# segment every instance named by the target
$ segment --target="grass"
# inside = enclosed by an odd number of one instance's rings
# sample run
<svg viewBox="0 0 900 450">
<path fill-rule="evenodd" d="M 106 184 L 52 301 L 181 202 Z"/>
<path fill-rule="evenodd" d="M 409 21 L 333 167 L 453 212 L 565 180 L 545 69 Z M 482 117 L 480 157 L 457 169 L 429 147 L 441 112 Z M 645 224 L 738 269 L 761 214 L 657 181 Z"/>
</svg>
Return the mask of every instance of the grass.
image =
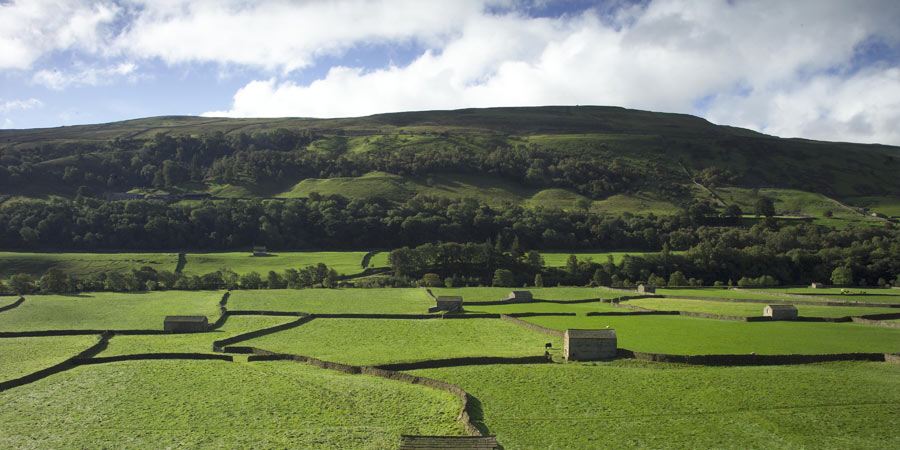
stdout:
<svg viewBox="0 0 900 450">
<path fill-rule="evenodd" d="M 68 358 L 74 356 L 80 352 L 97 343 L 99 336 L 59 336 L 52 337 L 0 338 L 0 381 L 18 378 L 59 363 Z"/>
<path fill-rule="evenodd" d="M 543 303 L 518 303 L 503 305 L 493 305 L 481 306 L 477 305 L 469 306 L 465 306 L 465 311 L 469 313 L 497 313 L 506 314 L 531 312 L 540 313 L 575 313 L 579 315 L 583 315 L 588 312 L 607 311 L 622 311 L 622 309 L 612 307 L 607 303 L 595 302 L 597 303 L 573 303 L 565 304 Z"/>
<path fill-rule="evenodd" d="M 764 305 L 756 303 L 715 302 L 709 301 L 669 298 L 644 298 L 646 299 L 631 300 L 626 303 L 628 304 L 656 310 L 670 311 L 674 310 L 738 316 L 763 316 Z M 874 314 L 900 313 L 900 309 L 892 308 L 846 307 L 818 306 L 808 305 L 796 305 L 799 316 L 816 317 L 833 317 L 856 316 Z"/>
<path fill-rule="evenodd" d="M 900 303 L 900 290 L 876 288 L 843 288 L 850 292 L 847 294 L 840 294 L 842 288 L 824 288 L 820 289 L 804 288 L 765 288 L 765 292 L 797 294 L 802 294 L 809 295 L 811 301 L 816 301 L 816 297 L 823 297 L 836 302 L 857 302 L 880 303 Z"/>
<path fill-rule="evenodd" d="M 223 293 L 212 291 L 167 291 L 162 292 L 130 293 L 85 293 L 74 295 L 28 295 L 24 303 L 16 308 L 0 313 L 0 331 L 18 331 L 64 329 L 95 329 L 102 330 L 125 329 L 149 329 L 162 330 L 165 315 L 205 315 L 212 321 L 219 317 L 217 304 Z"/>
<path fill-rule="evenodd" d="M 221 328 L 207 333 L 192 333 L 165 335 L 116 335 L 110 340 L 107 348 L 99 356 L 110 356 L 146 353 L 167 353 L 171 352 L 180 353 L 212 353 L 213 341 L 224 339 L 235 335 L 282 324 L 297 319 L 293 317 L 245 316 L 230 316 Z"/>
<path fill-rule="evenodd" d="M 274 252 L 265 257 L 253 257 L 250 252 L 227 252 L 225 253 L 191 253 L 186 255 L 186 264 L 182 273 L 189 275 L 200 275 L 216 271 L 223 268 L 227 268 L 241 274 L 256 271 L 265 277 L 269 271 L 273 270 L 280 273 L 289 268 L 298 269 L 317 264 L 321 262 L 343 274 L 353 274 L 362 272 L 361 262 L 366 252 Z"/>
<path fill-rule="evenodd" d="M 652 254 L 656 254 L 656 252 L 587 252 L 583 253 L 569 252 L 558 252 L 554 253 L 540 253 L 544 259 L 545 265 L 549 267 L 565 267 L 567 263 L 569 256 L 573 254 L 577 257 L 578 261 L 584 261 L 589 258 L 596 263 L 606 263 L 609 256 L 613 256 L 613 261 L 616 265 L 621 263 L 625 255 L 629 255 L 637 257 Z M 673 254 L 684 253 L 680 251 L 670 252 Z"/>
<path fill-rule="evenodd" d="M 888 216 L 900 217 L 900 198 L 896 197 L 859 197 L 847 198 L 846 202 L 855 206 L 868 208 L 873 212 L 884 214 Z"/>
<path fill-rule="evenodd" d="M 163 270 L 174 271 L 178 259 L 176 253 L 38 253 L 0 252 L 0 279 L 6 279 L 15 274 L 26 273 L 38 278 L 46 273 L 48 269 L 56 267 L 72 277 L 85 278 L 100 272 L 125 272 L 145 266 L 149 266 L 159 271 Z"/>
<path fill-rule="evenodd" d="M 900 447 L 900 437 L 894 432 L 900 410 L 900 366 L 880 363 L 842 363 L 765 367 L 694 367 L 632 361 L 616 361 L 609 363 L 551 365 L 465 367 L 419 370 L 412 373 L 459 384 L 477 399 L 485 425 L 506 448 L 841 448 L 879 449 Z"/>
<path fill-rule="evenodd" d="M 0 393 L 0 447 L 9 448 L 342 448 L 397 448 L 401 434 L 463 435 L 461 427 L 455 420 L 460 402 L 451 394 L 425 387 L 366 376 L 348 375 L 291 362 L 234 363 L 218 361 L 138 361 L 81 366 L 27 386 Z"/>
<path fill-rule="evenodd" d="M 760 354 L 815 354 L 861 352 L 900 352 L 900 329 L 886 328 L 850 323 L 761 322 L 753 323 L 674 316 L 578 316 L 574 317 L 531 317 L 524 320 L 547 327 L 560 330 L 571 328 L 597 329 L 609 326 L 616 330 L 619 348 L 645 352 L 694 355 L 701 354 L 745 354 L 753 352 Z"/>
<path fill-rule="evenodd" d="M 372 256 L 370 260 L 369 267 L 373 267 L 377 268 L 384 267 L 390 267 L 388 260 L 390 253 L 388 250 L 383 252 L 379 252 Z"/>
<path fill-rule="evenodd" d="M 546 300 L 557 300 L 561 301 L 609 298 L 619 297 L 626 294 L 601 288 L 572 287 L 536 288 L 511 288 L 489 287 L 470 287 L 468 288 L 432 288 L 433 295 L 441 295 L 462 296 L 464 301 L 497 301 L 505 299 L 512 290 L 527 290 L 532 292 L 534 298 Z"/>
<path fill-rule="evenodd" d="M 291 311 L 313 313 L 361 313 L 384 314 L 425 314 L 434 303 L 422 289 L 325 289 L 232 291 L 227 307 L 231 310 L 258 310 Z"/>
<path fill-rule="evenodd" d="M 682 296 L 690 296 L 716 298 L 731 299 L 745 299 L 768 300 L 784 300 L 789 301 L 793 299 L 786 297 L 779 297 L 776 295 L 771 295 L 755 292 L 746 292 L 720 288 L 656 288 L 656 294 L 675 297 Z M 810 300 L 815 302 L 815 299 Z"/>
<path fill-rule="evenodd" d="M 354 365 L 371 365 L 441 358 L 484 356 L 533 356 L 543 354 L 545 342 L 553 342 L 555 348 L 562 341 L 498 319 L 397 320 L 377 319 L 315 319 L 303 325 L 283 332 L 247 341 L 242 344 L 277 352 L 297 354 Z"/>
</svg>

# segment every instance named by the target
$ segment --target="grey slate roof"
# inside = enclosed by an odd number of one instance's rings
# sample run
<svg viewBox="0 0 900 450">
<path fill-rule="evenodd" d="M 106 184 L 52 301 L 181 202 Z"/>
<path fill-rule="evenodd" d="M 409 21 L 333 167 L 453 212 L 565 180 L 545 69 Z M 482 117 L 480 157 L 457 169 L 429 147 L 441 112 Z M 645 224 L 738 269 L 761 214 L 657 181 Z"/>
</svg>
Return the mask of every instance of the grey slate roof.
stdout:
<svg viewBox="0 0 900 450">
<path fill-rule="evenodd" d="M 566 337 L 572 339 L 616 339 L 616 332 L 612 329 L 567 329 L 565 333 Z"/>
</svg>

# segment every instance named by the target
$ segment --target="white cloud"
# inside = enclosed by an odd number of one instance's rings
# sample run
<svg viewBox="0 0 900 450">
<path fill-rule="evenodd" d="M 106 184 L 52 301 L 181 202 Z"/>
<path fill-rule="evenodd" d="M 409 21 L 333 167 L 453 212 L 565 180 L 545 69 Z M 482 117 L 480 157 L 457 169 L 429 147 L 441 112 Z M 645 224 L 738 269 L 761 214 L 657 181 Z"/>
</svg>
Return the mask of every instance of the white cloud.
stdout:
<svg viewBox="0 0 900 450">
<path fill-rule="evenodd" d="M 857 47 L 873 37 L 900 47 L 900 4 L 893 2 L 846 3 L 813 1 L 777 2 L 699 2 L 674 0 L 653 2 L 643 9 L 629 9 L 611 23 L 595 11 L 553 19 L 533 19 L 513 13 L 501 15 L 476 14 L 469 16 L 443 45 L 424 53 L 409 65 L 372 70 L 352 67 L 333 67 L 325 77 L 306 85 L 275 77 L 250 82 L 235 93 L 231 109 L 205 113 L 211 116 L 302 116 L 325 117 L 354 116 L 391 111 L 490 106 L 518 106 L 556 104 L 602 104 L 663 111 L 691 112 L 699 99 L 710 98 L 708 117 L 721 123 L 744 125 L 770 133 L 818 138 L 900 143 L 900 137 L 888 130 L 900 113 L 894 68 L 875 72 L 863 71 L 846 79 Z M 749 96 L 734 95 L 734 91 L 750 92 Z"/>
<path fill-rule="evenodd" d="M 14 0 L 7 3 L 0 3 L 0 69 L 27 69 L 41 56 L 57 50 L 77 49 L 89 52 L 97 52 L 104 44 L 104 26 L 112 22 L 120 8 L 109 2 L 97 2 L 54 0 Z"/>
<path fill-rule="evenodd" d="M 32 82 L 56 90 L 61 90 L 71 86 L 93 86 L 109 83 L 118 78 L 131 76 L 133 80 L 137 66 L 132 63 L 121 63 L 113 66 L 102 68 L 89 67 L 84 69 L 72 72 L 64 72 L 57 70 L 41 70 L 35 73 L 32 78 Z"/>
<path fill-rule="evenodd" d="M 43 102 L 38 99 L 34 98 L 30 98 L 25 100 L 11 100 L 0 102 L 0 113 L 4 113 L 15 110 L 27 110 L 43 106 Z"/>
</svg>

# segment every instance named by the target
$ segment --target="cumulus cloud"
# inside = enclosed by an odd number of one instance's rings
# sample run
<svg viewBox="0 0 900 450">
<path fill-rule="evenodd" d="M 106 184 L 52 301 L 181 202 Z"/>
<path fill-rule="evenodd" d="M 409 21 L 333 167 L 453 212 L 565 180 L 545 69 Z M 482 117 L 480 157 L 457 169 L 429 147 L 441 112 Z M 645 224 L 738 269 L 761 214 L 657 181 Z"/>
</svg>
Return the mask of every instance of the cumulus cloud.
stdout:
<svg viewBox="0 0 900 450">
<path fill-rule="evenodd" d="M 0 113 L 4 113 L 9 112 L 15 110 L 27 110 L 43 106 L 43 102 L 38 99 L 34 98 L 30 98 L 25 100 L 16 100 L 0 101 Z"/>
<path fill-rule="evenodd" d="M 32 82 L 56 90 L 61 90 L 71 86 L 95 86 L 109 83 L 116 79 L 129 76 L 134 74 L 137 68 L 136 64 L 130 63 L 121 63 L 116 65 L 103 68 L 89 67 L 81 70 L 69 72 L 63 72 L 59 70 L 41 70 L 35 73 L 32 78 Z"/>
<path fill-rule="evenodd" d="M 900 143 L 892 125 L 900 111 L 895 68 L 854 73 L 848 69 L 860 45 L 874 36 L 893 45 L 900 44 L 897 26 L 900 10 L 893 2 L 857 4 L 818 2 L 717 2 L 655 1 L 645 7 L 622 10 L 612 20 L 595 10 L 553 19 L 534 19 L 511 12 L 503 14 L 476 14 L 468 18 L 442 47 L 425 52 L 409 64 L 372 70 L 359 67 L 333 67 L 325 77 L 305 85 L 279 77 L 252 81 L 235 93 L 231 109 L 205 113 L 211 116 L 302 116 L 325 117 L 354 116 L 390 111 L 490 106 L 520 106 L 554 104 L 598 104 L 677 112 L 692 112 L 700 99 L 708 99 L 707 110 L 697 112 L 721 123 L 736 124 L 779 135 Z"/>
<path fill-rule="evenodd" d="M 118 14 L 119 7 L 109 2 L 93 2 L 58 0 L 14 0 L 6 3 L 0 3 L 0 69 L 27 69 L 40 57 L 57 50 L 77 49 L 93 53 L 99 51 L 105 42 L 105 25 L 110 24 Z"/>
</svg>

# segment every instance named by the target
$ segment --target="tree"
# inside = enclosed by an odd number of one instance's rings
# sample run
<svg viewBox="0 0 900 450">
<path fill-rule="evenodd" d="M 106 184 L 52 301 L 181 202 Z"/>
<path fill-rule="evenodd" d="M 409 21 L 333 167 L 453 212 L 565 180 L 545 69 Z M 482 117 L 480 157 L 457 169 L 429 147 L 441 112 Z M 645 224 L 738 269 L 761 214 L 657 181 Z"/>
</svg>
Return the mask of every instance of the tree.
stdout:
<svg viewBox="0 0 900 450">
<path fill-rule="evenodd" d="M 683 286 L 688 285 L 688 281 L 685 276 L 681 271 L 674 271 L 670 276 L 668 284 L 670 286 Z"/>
<path fill-rule="evenodd" d="M 595 270 L 592 280 L 595 285 L 600 286 L 608 286 L 610 282 L 610 278 L 608 273 L 607 273 L 602 269 L 599 268 Z"/>
<path fill-rule="evenodd" d="M 834 269 L 832 273 L 831 278 L 832 284 L 842 286 L 847 285 L 851 285 L 853 282 L 853 276 L 852 269 L 847 266 L 842 266 Z"/>
<path fill-rule="evenodd" d="M 568 275 L 572 277 L 577 276 L 578 272 L 578 263 L 577 256 L 573 254 L 570 254 L 567 260 L 565 270 Z"/>
<path fill-rule="evenodd" d="M 442 285 L 441 278 L 438 274 L 434 273 L 426 273 L 423 277 L 423 284 L 427 287 L 439 287 Z"/>
<path fill-rule="evenodd" d="M 258 289 L 262 284 L 262 280 L 260 274 L 254 271 L 245 274 L 240 277 L 240 287 L 243 289 Z"/>
<path fill-rule="evenodd" d="M 60 293 L 68 291 L 68 278 L 64 272 L 58 268 L 52 266 L 41 278 L 39 284 L 42 292 L 47 292 Z"/>
<path fill-rule="evenodd" d="M 535 287 L 543 287 L 543 279 L 542 275 L 539 273 L 535 275 L 534 284 Z M 900 275 L 898 275 L 898 280 L 900 280 Z"/>
<path fill-rule="evenodd" d="M 496 269 L 494 275 L 492 282 L 493 286 L 500 287 L 514 287 L 514 277 L 512 271 L 507 269 Z"/>
<path fill-rule="evenodd" d="M 742 216 L 743 212 L 741 208 L 736 204 L 729 204 L 724 211 L 724 216 L 731 218 L 738 218 Z"/>
<path fill-rule="evenodd" d="M 10 277 L 9 282 L 9 289 L 14 293 L 20 295 L 30 294 L 36 290 L 35 279 L 29 274 L 17 274 Z"/>
<path fill-rule="evenodd" d="M 760 216 L 771 217 L 775 215 L 775 209 L 773 201 L 770 199 L 765 197 L 761 197 L 756 203 L 755 208 L 755 215 Z"/>
</svg>

